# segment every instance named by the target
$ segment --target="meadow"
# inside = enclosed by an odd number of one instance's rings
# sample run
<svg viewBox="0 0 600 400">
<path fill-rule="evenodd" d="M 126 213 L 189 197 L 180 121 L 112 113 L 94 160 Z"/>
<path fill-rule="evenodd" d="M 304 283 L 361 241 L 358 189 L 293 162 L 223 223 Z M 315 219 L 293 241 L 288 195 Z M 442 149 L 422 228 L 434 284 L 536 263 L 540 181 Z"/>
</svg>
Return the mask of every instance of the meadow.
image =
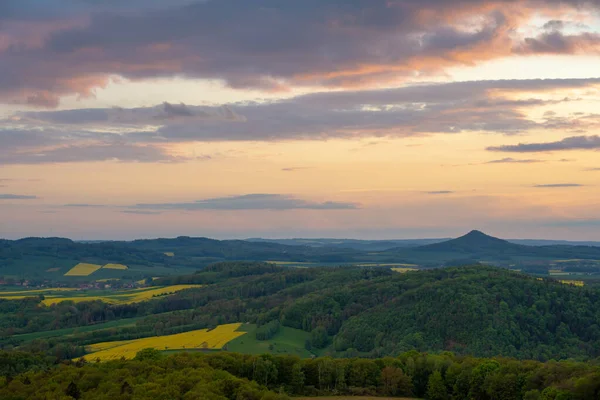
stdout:
<svg viewBox="0 0 600 400">
<path fill-rule="evenodd" d="M 247 333 L 238 329 L 243 324 L 239 323 L 220 325 L 211 330 L 204 329 L 171 335 L 145 338 L 140 339 L 99 343 L 88 346 L 89 353 L 85 357 L 90 360 L 97 360 L 106 361 L 124 358 L 129 359 L 134 358 L 138 351 L 147 348 L 153 348 L 157 350 L 189 350 L 193 349 L 204 350 L 216 350 L 221 349 L 229 342 Z"/>
<path fill-rule="evenodd" d="M 88 291 L 80 291 L 81 295 L 69 293 L 65 296 L 53 294 L 46 297 L 41 303 L 48 306 L 66 301 L 81 302 L 98 300 L 110 304 L 127 304 L 136 303 L 149 300 L 156 297 L 172 294 L 183 290 L 200 288 L 204 285 L 175 285 L 160 287 L 151 287 L 135 289 L 108 291 L 98 291 L 94 290 Z"/>
<path fill-rule="evenodd" d="M 312 353 L 305 348 L 305 341 L 310 338 L 310 333 L 298 329 L 282 326 L 276 334 L 271 339 L 265 340 L 256 340 L 256 333 L 257 326 L 253 324 L 246 324 L 237 329 L 248 334 L 239 337 L 226 344 L 226 351 L 248 354 L 264 354 L 295 355 L 302 358 L 310 358 L 314 354 L 318 354 L 319 350 L 315 348 Z"/>
</svg>

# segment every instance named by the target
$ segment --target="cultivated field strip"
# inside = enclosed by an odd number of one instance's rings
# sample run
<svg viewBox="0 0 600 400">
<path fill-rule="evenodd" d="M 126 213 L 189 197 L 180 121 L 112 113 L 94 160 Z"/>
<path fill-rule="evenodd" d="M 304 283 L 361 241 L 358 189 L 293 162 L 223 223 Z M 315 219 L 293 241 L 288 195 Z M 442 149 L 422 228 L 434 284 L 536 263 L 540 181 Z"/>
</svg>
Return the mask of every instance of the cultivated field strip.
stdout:
<svg viewBox="0 0 600 400">
<path fill-rule="evenodd" d="M 200 349 L 221 349 L 226 344 L 232 340 L 247 333 L 242 331 L 236 331 L 242 324 L 240 323 L 221 325 L 210 331 L 206 329 L 187 332 L 178 334 L 163 336 L 145 338 L 128 341 L 106 342 L 90 345 L 87 349 L 92 352 L 84 357 L 90 360 L 94 360 L 99 359 L 103 361 L 119 359 L 123 357 L 127 359 L 135 358 L 136 353 L 146 348 L 153 348 L 157 350 Z"/>
<path fill-rule="evenodd" d="M 137 290 L 118 291 L 106 295 L 94 296 L 69 296 L 65 297 L 51 296 L 47 296 L 42 302 L 46 306 L 66 301 L 81 302 L 99 300 L 111 304 L 127 304 L 140 302 L 149 300 L 155 297 L 164 296 L 188 289 L 194 289 L 201 288 L 203 285 L 172 285 L 172 286 L 144 288 Z"/>
</svg>

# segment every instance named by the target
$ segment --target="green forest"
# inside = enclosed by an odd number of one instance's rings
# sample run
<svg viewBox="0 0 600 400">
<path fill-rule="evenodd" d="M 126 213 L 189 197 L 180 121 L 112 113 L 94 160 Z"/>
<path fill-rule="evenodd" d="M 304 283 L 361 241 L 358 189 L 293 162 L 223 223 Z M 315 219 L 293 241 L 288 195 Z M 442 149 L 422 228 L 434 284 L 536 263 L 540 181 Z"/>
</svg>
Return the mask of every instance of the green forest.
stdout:
<svg viewBox="0 0 600 400">
<path fill-rule="evenodd" d="M 47 357 L 17 352 L 0 352 L 0 398 L 5 400 L 96 399 L 124 400 L 129 399 L 163 399 L 266 400 L 287 399 L 291 396 L 357 395 L 414 397 L 435 400 L 466 399 L 489 400 L 519 399 L 528 400 L 597 400 L 600 393 L 600 365 L 595 363 L 518 361 L 513 359 L 463 357 L 448 353 L 429 355 L 412 351 L 393 357 L 370 359 L 353 358 L 337 359 L 327 357 L 308 359 L 288 356 L 246 355 L 231 353 L 197 354 L 183 353 L 167 357 L 152 349 L 140 351 L 134 360 L 98 363 L 81 360 L 74 362 L 69 361 L 54 365 Z"/>
</svg>

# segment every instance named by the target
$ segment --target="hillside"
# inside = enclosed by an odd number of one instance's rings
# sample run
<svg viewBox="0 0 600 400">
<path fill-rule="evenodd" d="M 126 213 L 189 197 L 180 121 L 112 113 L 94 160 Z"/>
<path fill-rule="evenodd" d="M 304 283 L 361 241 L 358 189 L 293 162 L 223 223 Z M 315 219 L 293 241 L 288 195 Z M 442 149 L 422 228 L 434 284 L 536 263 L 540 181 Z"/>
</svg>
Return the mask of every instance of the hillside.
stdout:
<svg viewBox="0 0 600 400">
<path fill-rule="evenodd" d="M 494 254 L 514 253 L 525 252 L 529 250 L 524 246 L 511 243 L 505 240 L 499 239 L 485 234 L 476 230 L 474 230 L 463 236 L 455 239 L 437 243 L 418 247 L 416 250 L 426 252 L 451 252 L 473 254 L 484 252 Z"/>
<path fill-rule="evenodd" d="M 338 356 L 366 355 L 371 356 L 393 355 L 413 349 L 436 352 L 447 350 L 480 356 L 498 355 L 544 360 L 573 358 L 586 359 L 600 356 L 600 292 L 594 289 L 574 287 L 551 280 L 543 280 L 502 269 L 487 267 L 448 268 L 399 274 L 384 268 L 327 268 L 287 269 L 265 264 L 223 263 L 192 275 L 166 278 L 156 281 L 157 285 L 186 284 L 209 284 L 198 290 L 178 293 L 139 304 L 117 305 L 94 303 L 62 303 L 57 306 L 42 308 L 36 306 L 40 300 L 36 298 L 25 301 L 0 301 L 0 312 L 10 315 L 28 315 L 26 319 L 10 318 L 0 325 L 0 335 L 7 346 L 30 346 L 18 334 L 69 328 L 120 319 L 138 318 L 134 326 L 103 331 L 74 333 L 70 337 L 49 338 L 44 348 L 69 345 L 71 358 L 81 354 L 78 345 L 114 340 L 128 340 L 147 336 L 164 335 L 236 322 L 251 322 L 263 327 L 276 320 L 283 326 L 310 332 L 310 346 L 323 354 Z"/>
</svg>

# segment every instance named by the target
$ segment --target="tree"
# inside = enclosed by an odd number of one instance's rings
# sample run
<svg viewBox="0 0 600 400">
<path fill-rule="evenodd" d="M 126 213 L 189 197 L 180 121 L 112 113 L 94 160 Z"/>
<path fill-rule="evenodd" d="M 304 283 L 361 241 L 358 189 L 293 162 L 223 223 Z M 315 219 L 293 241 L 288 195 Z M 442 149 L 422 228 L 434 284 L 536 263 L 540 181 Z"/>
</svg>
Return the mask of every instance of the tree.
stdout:
<svg viewBox="0 0 600 400">
<path fill-rule="evenodd" d="M 71 397 L 77 400 L 81 397 L 81 393 L 79 389 L 76 384 L 72 381 L 71 382 L 68 386 L 65 392 L 66 395 Z"/>
<path fill-rule="evenodd" d="M 316 348 L 321 349 L 327 346 L 329 340 L 328 336 L 327 331 L 324 327 L 320 326 L 311 331 L 311 341 L 312 345 Z"/>
<path fill-rule="evenodd" d="M 153 348 L 145 348 L 147 349 L 143 349 L 137 353 L 134 359 L 139 361 L 152 360 L 158 360 L 162 358 L 162 353 L 159 351 Z"/>
<path fill-rule="evenodd" d="M 410 395 L 412 391 L 412 383 L 410 378 L 400 368 L 388 366 L 381 371 L 381 380 L 383 387 L 383 394 L 391 396 Z"/>
<path fill-rule="evenodd" d="M 299 394 L 303 393 L 305 380 L 305 375 L 302 369 L 301 363 L 295 363 L 292 368 L 290 384 L 294 393 Z"/>
<path fill-rule="evenodd" d="M 447 390 L 445 386 L 443 378 L 440 371 L 435 371 L 430 377 L 428 383 L 426 397 L 426 399 L 431 400 L 448 400 L 448 395 Z"/>
</svg>

